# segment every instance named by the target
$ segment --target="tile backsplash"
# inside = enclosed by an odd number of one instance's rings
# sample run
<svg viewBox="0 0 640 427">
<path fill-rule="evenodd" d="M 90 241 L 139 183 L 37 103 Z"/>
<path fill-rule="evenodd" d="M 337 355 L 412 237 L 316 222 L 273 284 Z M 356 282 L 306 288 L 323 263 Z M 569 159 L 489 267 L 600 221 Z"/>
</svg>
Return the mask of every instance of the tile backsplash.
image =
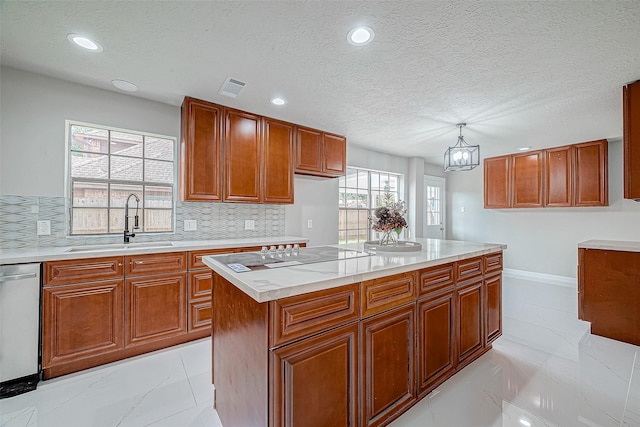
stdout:
<svg viewBox="0 0 640 427">
<path fill-rule="evenodd" d="M 216 239 L 285 236 L 285 205 L 241 204 L 201 202 L 183 202 L 177 201 L 175 214 L 176 218 L 174 233 L 136 233 L 135 242 L 146 242 L 166 240 L 209 240 Z M 122 235 L 84 236 L 69 236 L 69 199 L 62 197 L 46 197 L 1 195 L 0 200 L 0 249 L 12 249 L 118 243 L 122 242 Z M 37 221 L 50 220 L 51 228 L 51 235 L 37 235 Z M 184 220 L 197 220 L 197 231 L 183 231 Z M 244 230 L 245 220 L 255 220 L 255 230 Z"/>
</svg>

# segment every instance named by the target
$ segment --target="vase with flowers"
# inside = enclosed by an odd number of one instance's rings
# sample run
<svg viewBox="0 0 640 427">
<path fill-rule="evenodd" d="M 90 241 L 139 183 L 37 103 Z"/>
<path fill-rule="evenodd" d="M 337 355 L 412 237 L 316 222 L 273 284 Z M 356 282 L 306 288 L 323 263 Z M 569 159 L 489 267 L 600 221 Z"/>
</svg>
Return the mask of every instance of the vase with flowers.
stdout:
<svg viewBox="0 0 640 427">
<path fill-rule="evenodd" d="M 382 233 L 379 242 L 380 245 L 397 245 L 400 235 L 403 229 L 407 227 L 407 223 L 404 217 L 406 213 L 406 209 L 403 201 L 395 202 L 391 200 L 387 199 L 385 205 L 375 209 L 373 215 L 369 217 L 369 221 L 373 230 L 377 232 Z"/>
</svg>

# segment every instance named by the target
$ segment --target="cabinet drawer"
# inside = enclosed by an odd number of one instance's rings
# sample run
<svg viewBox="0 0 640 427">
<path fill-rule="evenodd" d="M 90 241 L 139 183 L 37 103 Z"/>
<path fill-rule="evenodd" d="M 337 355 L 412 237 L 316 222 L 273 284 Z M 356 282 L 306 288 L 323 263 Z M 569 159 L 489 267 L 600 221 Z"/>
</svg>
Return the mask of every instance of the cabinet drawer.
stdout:
<svg viewBox="0 0 640 427">
<path fill-rule="evenodd" d="M 498 252 L 500 253 L 490 254 L 484 256 L 484 273 L 487 274 L 494 272 L 501 271 L 503 268 L 503 257 L 502 252 Z"/>
<path fill-rule="evenodd" d="M 457 281 L 459 282 L 479 276 L 483 275 L 483 261 L 482 257 L 478 257 L 465 260 L 463 260 L 456 263 L 457 277 Z"/>
<path fill-rule="evenodd" d="M 193 271 L 188 273 L 188 286 L 189 290 L 188 295 L 189 301 L 210 297 L 212 292 L 212 287 L 213 279 L 211 270 L 205 270 Z"/>
<path fill-rule="evenodd" d="M 126 276 L 136 276 L 160 274 L 170 272 L 178 272 L 186 270 L 186 252 L 174 252 L 172 253 L 167 253 L 140 255 L 133 255 L 125 257 L 126 267 Z"/>
<path fill-rule="evenodd" d="M 206 300 L 202 301 L 189 303 L 189 315 L 188 332 L 211 328 L 212 318 L 212 305 L 210 300 Z"/>
<path fill-rule="evenodd" d="M 49 262 L 44 263 L 43 285 L 45 286 L 69 284 L 83 282 L 81 283 L 103 280 L 122 278 L 124 257 L 120 256 L 109 257 Z"/>
<path fill-rule="evenodd" d="M 188 266 L 189 270 L 208 268 L 203 262 L 202 258 L 206 256 L 217 255 L 226 253 L 230 253 L 237 252 L 237 249 L 233 248 L 221 248 L 219 249 L 212 249 L 206 250 L 192 251 L 188 252 Z"/>
<path fill-rule="evenodd" d="M 357 320 L 359 316 L 358 307 L 358 283 L 345 286 L 286 298 L 270 302 L 271 319 L 271 348 L 276 347 L 303 337 L 353 321 Z"/>
<path fill-rule="evenodd" d="M 415 272 L 410 272 L 362 282 L 361 301 L 361 309 L 362 317 L 367 317 L 412 301 L 415 299 Z"/>
<path fill-rule="evenodd" d="M 455 285 L 455 276 L 454 263 L 444 265 L 425 269 L 419 272 L 419 280 L 418 295 L 423 296 L 429 293 Z"/>
</svg>

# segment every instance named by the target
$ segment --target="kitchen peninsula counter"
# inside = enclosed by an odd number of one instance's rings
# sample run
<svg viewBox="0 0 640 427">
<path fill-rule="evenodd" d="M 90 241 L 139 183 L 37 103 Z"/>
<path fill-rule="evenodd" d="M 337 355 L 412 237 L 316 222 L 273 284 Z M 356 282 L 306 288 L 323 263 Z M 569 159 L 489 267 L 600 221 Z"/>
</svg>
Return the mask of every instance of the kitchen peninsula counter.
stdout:
<svg viewBox="0 0 640 427">
<path fill-rule="evenodd" d="M 418 238 L 423 251 L 403 254 L 375 254 L 331 261 L 237 272 L 223 264 L 228 259 L 212 256 L 203 260 L 213 271 L 213 380 L 215 388 L 214 404 L 224 427 L 305 426 L 382 426 L 387 425 L 457 372 L 489 350 L 502 331 L 501 283 L 504 245 Z"/>
</svg>

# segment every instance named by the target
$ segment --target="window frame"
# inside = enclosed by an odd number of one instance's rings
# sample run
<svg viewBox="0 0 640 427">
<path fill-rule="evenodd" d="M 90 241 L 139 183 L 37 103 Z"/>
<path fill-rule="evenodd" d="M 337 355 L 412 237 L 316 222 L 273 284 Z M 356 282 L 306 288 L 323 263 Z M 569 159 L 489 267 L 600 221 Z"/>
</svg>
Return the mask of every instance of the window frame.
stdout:
<svg viewBox="0 0 640 427">
<path fill-rule="evenodd" d="M 140 197 L 140 215 L 146 228 L 146 223 L 144 217 L 146 211 L 170 211 L 171 219 L 171 230 L 152 231 L 136 230 L 136 234 L 141 235 L 175 234 L 176 230 L 177 214 L 176 210 L 179 184 L 178 141 L 176 137 L 167 135 L 153 133 L 73 120 L 65 120 L 65 198 L 69 201 L 66 236 L 73 238 L 96 236 L 114 236 L 122 234 L 125 229 L 111 232 L 111 210 L 125 210 L 119 207 L 112 207 L 111 203 L 112 193 L 108 190 L 107 196 L 107 204 L 104 208 L 107 212 L 107 219 L 106 232 L 94 233 L 74 233 L 73 224 L 74 204 L 73 197 L 73 187 L 75 182 L 87 182 L 99 184 L 106 184 L 109 189 L 111 185 L 143 187 Z M 100 178 L 72 177 L 72 151 L 71 130 L 73 126 L 81 126 L 99 129 L 107 131 L 110 139 L 111 132 L 119 132 L 142 136 L 143 145 L 141 158 L 142 162 L 142 180 L 136 181 L 120 179 Z M 171 161 L 173 170 L 170 184 L 144 180 L 144 160 L 170 161 L 144 157 L 144 146 L 146 137 L 163 139 L 172 141 L 173 155 Z M 144 205 L 146 200 L 145 191 L 147 187 L 171 187 L 171 208 L 148 208 Z M 112 153 L 110 149 L 105 155 L 110 169 Z M 132 208 L 135 213 L 135 203 L 131 203 L 130 208 L 130 215 Z M 115 157 L 129 157 L 116 154 Z"/>
<path fill-rule="evenodd" d="M 384 193 L 378 190 L 372 191 L 372 174 L 382 174 L 395 177 L 397 180 L 397 191 L 393 193 L 397 196 L 396 202 L 404 199 L 404 174 L 393 172 L 357 167 L 347 166 L 344 176 L 339 177 L 338 190 L 338 244 L 350 244 L 363 243 L 364 241 L 360 239 L 360 232 L 366 228 L 360 227 L 355 229 L 351 228 L 341 228 L 340 220 L 343 210 L 346 219 L 349 211 L 355 211 L 359 213 L 365 211 L 368 219 L 372 215 L 375 209 L 374 204 L 374 197 Z M 367 173 L 367 208 L 361 208 L 357 207 L 353 208 L 346 207 L 346 202 L 344 207 L 340 206 L 340 202 L 341 195 L 346 190 L 355 188 L 346 186 L 347 175 L 350 170 Z M 375 240 L 378 233 L 372 230 L 368 220 L 366 223 L 367 236 L 366 240 Z M 348 238 L 348 231 L 357 230 L 358 237 L 357 241 L 350 241 Z M 341 238 L 343 231 L 345 238 Z M 360 190 L 360 186 L 354 189 Z M 341 185 L 343 181 L 346 185 Z M 407 219 L 407 214 L 404 218 Z"/>
</svg>

